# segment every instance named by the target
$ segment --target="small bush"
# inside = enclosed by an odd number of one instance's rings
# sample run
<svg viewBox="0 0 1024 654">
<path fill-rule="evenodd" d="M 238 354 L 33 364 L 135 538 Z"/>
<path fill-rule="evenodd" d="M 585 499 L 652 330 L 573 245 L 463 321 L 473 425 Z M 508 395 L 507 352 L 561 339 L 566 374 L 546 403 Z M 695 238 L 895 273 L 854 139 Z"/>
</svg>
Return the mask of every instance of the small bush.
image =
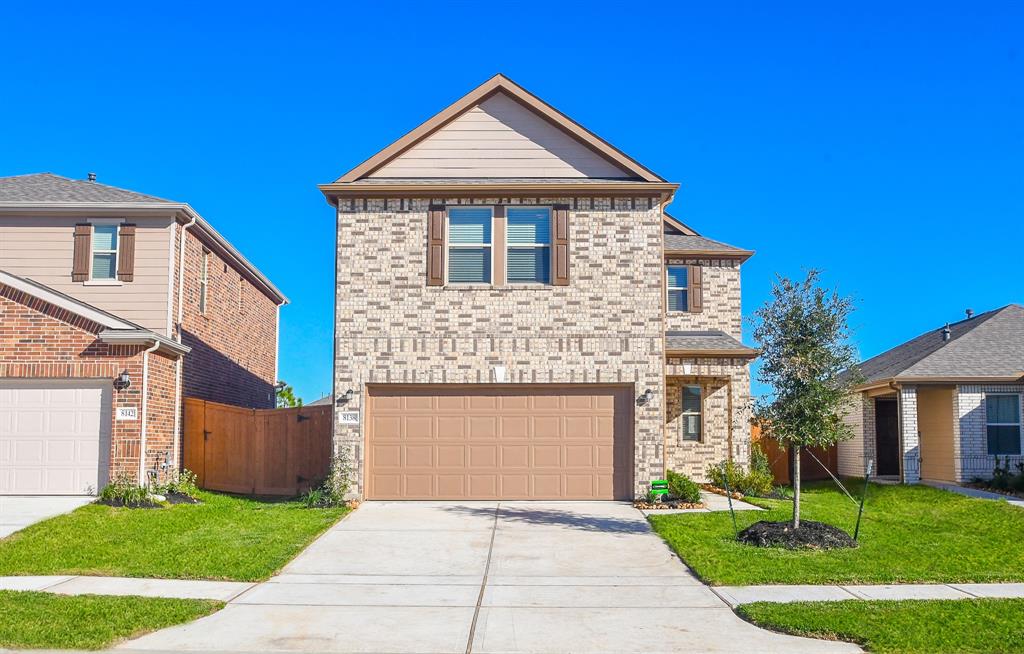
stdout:
<svg viewBox="0 0 1024 654">
<path fill-rule="evenodd" d="M 319 485 L 311 489 L 300 497 L 308 508 L 322 508 L 340 506 L 344 504 L 350 487 L 352 469 L 348 449 L 343 449 L 339 454 L 332 458 L 328 475 Z"/>
<path fill-rule="evenodd" d="M 668 484 L 669 495 L 683 502 L 690 503 L 699 503 L 701 500 L 700 487 L 686 475 L 670 470 L 666 471 L 666 480 Z"/>
<path fill-rule="evenodd" d="M 197 485 L 197 478 L 196 474 L 187 469 L 183 470 L 175 474 L 165 483 L 156 487 L 155 492 L 162 495 L 169 495 L 173 494 L 182 495 L 193 499 L 197 498 L 199 489 Z"/>
<path fill-rule="evenodd" d="M 774 477 L 767 457 L 758 445 L 754 444 L 751 450 L 751 466 L 749 471 L 745 471 L 738 465 L 730 460 L 718 465 L 708 466 L 707 475 L 713 485 L 725 489 L 728 482 L 728 490 L 747 495 L 765 497 L 773 493 Z"/>
<path fill-rule="evenodd" d="M 130 476 L 122 473 L 111 480 L 101 491 L 99 497 L 100 502 L 131 507 L 148 506 L 154 505 L 149 498 L 149 491 L 141 486 Z"/>
</svg>

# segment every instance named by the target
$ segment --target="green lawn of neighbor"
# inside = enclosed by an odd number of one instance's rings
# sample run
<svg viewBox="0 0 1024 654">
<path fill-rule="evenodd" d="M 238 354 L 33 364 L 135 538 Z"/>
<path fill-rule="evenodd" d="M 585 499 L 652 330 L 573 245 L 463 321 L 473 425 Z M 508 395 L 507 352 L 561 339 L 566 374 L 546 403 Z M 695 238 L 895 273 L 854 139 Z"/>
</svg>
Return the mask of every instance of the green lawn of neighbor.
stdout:
<svg viewBox="0 0 1024 654">
<path fill-rule="evenodd" d="M 224 603 L 213 601 L 124 596 L 103 596 L 93 595 L 67 596 L 49 593 L 22 591 L 0 591 L 0 648 L 63 649 L 99 649 L 108 647 L 118 641 L 139 636 L 147 632 L 194 620 L 209 614 L 222 607 Z"/>
<path fill-rule="evenodd" d="M 855 642 L 870 651 L 882 654 L 1005 654 L 1024 653 L 1024 599 L 980 599 L 976 600 L 931 600 L 811 602 L 787 604 L 761 603 L 742 605 L 736 610 L 741 616 L 759 626 L 794 635 Z"/>
<path fill-rule="evenodd" d="M 35 524 L 0 541 L 0 575 L 55 575 L 62 574 L 255 581 L 269 577 L 348 511 L 344 508 L 310 509 L 295 501 L 263 501 L 203 491 L 199 505 L 181 504 L 159 509 L 129 509 L 90 504 L 69 513 Z"/>
<path fill-rule="evenodd" d="M 859 548 L 824 551 L 792 551 L 746 545 L 736 542 L 729 513 L 654 515 L 649 519 L 655 530 L 704 581 L 713 585 L 949 582 L 1024 581 L 1024 510 L 1003 502 L 975 499 L 921 485 L 870 485 L 861 528 Z M 858 508 L 829 481 L 804 487 L 801 517 L 831 524 L 853 533 Z M 771 510 L 736 512 L 740 530 L 759 520 L 789 520 L 793 506 L 790 501 L 753 499 L 749 500 Z M 847 486 L 858 498 L 864 483 L 848 482 Z"/>
</svg>

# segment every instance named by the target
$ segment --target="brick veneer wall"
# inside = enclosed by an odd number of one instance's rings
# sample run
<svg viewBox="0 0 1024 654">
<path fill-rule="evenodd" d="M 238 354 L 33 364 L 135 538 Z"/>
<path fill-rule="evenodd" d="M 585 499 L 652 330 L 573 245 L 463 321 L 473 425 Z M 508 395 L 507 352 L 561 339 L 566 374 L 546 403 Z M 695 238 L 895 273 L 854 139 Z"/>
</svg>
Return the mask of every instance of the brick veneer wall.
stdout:
<svg viewBox="0 0 1024 654">
<path fill-rule="evenodd" d="M 899 393 L 899 401 L 898 405 L 901 434 L 903 463 L 902 474 L 904 483 L 915 483 L 920 480 L 920 435 L 917 418 L 917 391 L 916 386 L 901 386 Z"/>
<path fill-rule="evenodd" d="M 646 198 L 511 199 L 511 204 L 570 204 L 571 285 L 567 286 L 493 288 L 489 286 L 426 287 L 426 232 L 428 199 L 343 200 L 337 212 L 337 273 L 335 391 L 340 394 L 351 388 L 356 396 L 343 410 L 360 411 L 367 383 L 492 383 L 492 366 L 506 366 L 508 383 L 621 383 L 633 385 L 637 395 L 651 388 L 654 401 L 635 408 L 635 482 L 637 493 L 647 488 L 650 479 L 664 474 L 664 378 L 662 218 L 659 206 Z M 335 447 L 349 449 L 358 465 L 354 493 L 362 494 L 364 450 L 361 426 L 336 423 Z M 509 204 L 508 199 L 446 199 L 446 204 Z"/>
<path fill-rule="evenodd" d="M 667 265 L 682 264 L 699 264 L 702 269 L 703 311 L 697 313 L 681 312 L 667 312 L 666 317 L 666 331 L 695 331 L 720 330 L 742 341 L 742 327 L 740 273 L 741 264 L 738 260 L 698 258 L 672 256 L 666 258 Z"/>
<path fill-rule="evenodd" d="M 991 478 L 996 457 L 988 454 L 985 395 L 989 393 L 1014 393 L 1019 395 L 1024 403 L 1024 384 L 991 384 L 989 385 L 959 385 L 954 394 L 954 417 L 955 443 L 959 440 L 959 454 L 956 460 L 957 464 L 958 481 L 969 481 L 976 477 Z M 1024 456 L 1015 456 L 1001 455 L 1000 460 L 1009 462 L 1012 471 L 1017 462 L 1024 461 Z M 1024 405 L 1020 414 L 1024 417 Z"/>
<path fill-rule="evenodd" d="M 128 372 L 133 384 L 123 391 L 112 390 L 110 457 L 109 476 L 125 474 L 137 480 L 141 439 L 141 421 L 114 421 L 117 407 L 135 407 L 141 411 L 144 345 L 115 345 L 99 342 L 96 335 L 102 326 L 0 283 L 0 378 L 39 379 L 93 379 L 112 380 L 122 372 Z M 150 443 L 164 441 L 173 436 L 173 409 L 174 363 L 162 354 L 152 353 L 149 357 L 150 406 L 147 417 L 147 438 Z M 154 398 L 154 387 L 161 389 L 171 388 L 169 406 L 163 397 Z M 169 427 L 165 416 L 172 415 Z"/>
<path fill-rule="evenodd" d="M 667 362 L 666 461 L 669 468 L 702 482 L 707 480 L 706 472 L 709 465 L 716 465 L 730 458 L 742 466 L 749 465 L 751 440 L 751 407 L 749 369 L 744 359 L 718 358 L 684 358 L 670 357 Z M 700 441 L 682 441 L 681 407 L 683 385 L 701 385 L 706 391 L 703 408 L 702 437 Z"/>
<path fill-rule="evenodd" d="M 183 365 L 183 396 L 254 408 L 272 408 L 275 403 L 273 386 L 276 382 L 277 334 L 277 305 L 209 247 L 207 310 L 204 314 L 199 311 L 201 263 L 204 245 L 192 227 L 185 232 L 185 262 L 182 323 L 179 327 L 182 342 L 192 348 Z M 182 230 L 180 224 L 177 228 L 176 249 L 180 247 Z M 175 321 L 177 317 L 177 292 L 172 299 Z M 180 258 L 176 252 L 175 267 Z"/>
</svg>

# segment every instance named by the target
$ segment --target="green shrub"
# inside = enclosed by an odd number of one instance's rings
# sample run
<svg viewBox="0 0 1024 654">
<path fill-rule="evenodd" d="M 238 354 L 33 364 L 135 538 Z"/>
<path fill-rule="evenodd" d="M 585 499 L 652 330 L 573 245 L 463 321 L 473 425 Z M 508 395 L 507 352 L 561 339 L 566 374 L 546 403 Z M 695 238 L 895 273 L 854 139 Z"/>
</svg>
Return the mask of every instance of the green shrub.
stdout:
<svg viewBox="0 0 1024 654">
<path fill-rule="evenodd" d="M 165 483 L 156 487 L 155 492 L 162 495 L 177 494 L 186 496 L 193 499 L 197 498 L 199 489 L 197 485 L 197 477 L 194 473 L 187 469 L 183 470 L 175 474 Z"/>
<path fill-rule="evenodd" d="M 100 492 L 99 499 L 104 502 L 132 507 L 147 506 L 153 504 L 149 499 L 149 491 L 141 486 L 129 475 L 123 473 L 114 477 Z"/>
<path fill-rule="evenodd" d="M 747 472 L 734 462 L 730 460 L 718 465 L 708 466 L 707 475 L 714 486 L 747 495 L 756 496 L 769 496 L 773 493 L 774 478 L 767 457 L 756 443 L 752 448 L 751 457 L 751 468 Z"/>
<path fill-rule="evenodd" d="M 340 506 L 344 504 L 350 487 L 352 470 L 348 451 L 343 449 L 341 453 L 332 458 L 328 475 L 319 485 L 311 489 L 300 497 L 308 508 L 323 508 Z"/>
<path fill-rule="evenodd" d="M 668 484 L 669 495 L 683 502 L 690 503 L 699 503 L 701 500 L 700 491 L 700 487 L 686 475 L 670 470 L 666 471 L 666 480 Z"/>
</svg>

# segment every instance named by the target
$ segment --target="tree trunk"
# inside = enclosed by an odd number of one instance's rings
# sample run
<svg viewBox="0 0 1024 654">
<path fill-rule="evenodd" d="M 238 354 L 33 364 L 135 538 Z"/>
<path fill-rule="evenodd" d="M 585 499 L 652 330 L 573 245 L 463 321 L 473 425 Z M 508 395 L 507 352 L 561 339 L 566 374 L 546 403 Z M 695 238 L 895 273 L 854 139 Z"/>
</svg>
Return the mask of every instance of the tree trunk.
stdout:
<svg viewBox="0 0 1024 654">
<path fill-rule="evenodd" d="M 800 525 L 801 476 L 801 456 L 802 446 L 794 444 L 791 448 L 792 454 L 792 479 L 794 495 L 792 525 L 794 529 L 798 529 Z"/>
</svg>

